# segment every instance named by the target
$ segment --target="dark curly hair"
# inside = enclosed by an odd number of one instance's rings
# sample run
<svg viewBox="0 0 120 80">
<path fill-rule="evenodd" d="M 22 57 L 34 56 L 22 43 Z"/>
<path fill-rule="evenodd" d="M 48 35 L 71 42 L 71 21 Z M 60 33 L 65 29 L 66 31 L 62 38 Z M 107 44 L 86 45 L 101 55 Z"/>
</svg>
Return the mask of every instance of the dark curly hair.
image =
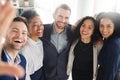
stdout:
<svg viewBox="0 0 120 80">
<path fill-rule="evenodd" d="M 28 23 L 29 23 L 31 19 L 37 16 L 39 16 L 37 12 L 34 10 L 30 10 L 32 9 L 28 10 L 25 10 L 21 15 L 21 16 L 26 18 Z"/>
<path fill-rule="evenodd" d="M 114 31 L 112 35 L 109 37 L 120 37 L 120 14 L 116 12 L 105 12 L 107 13 L 103 13 L 99 21 L 99 25 L 101 20 L 101 19 L 106 18 L 110 19 L 113 23 L 114 25 Z"/>
<path fill-rule="evenodd" d="M 98 24 L 96 20 L 92 17 L 91 16 L 87 16 L 85 17 L 78 21 L 80 22 L 77 22 L 76 29 L 74 31 L 74 37 L 73 41 L 74 41 L 79 38 L 81 38 L 80 31 L 81 26 L 85 20 L 90 19 L 94 24 L 94 29 L 93 34 L 91 38 L 91 39 L 93 42 L 99 39 L 98 28 Z"/>
</svg>

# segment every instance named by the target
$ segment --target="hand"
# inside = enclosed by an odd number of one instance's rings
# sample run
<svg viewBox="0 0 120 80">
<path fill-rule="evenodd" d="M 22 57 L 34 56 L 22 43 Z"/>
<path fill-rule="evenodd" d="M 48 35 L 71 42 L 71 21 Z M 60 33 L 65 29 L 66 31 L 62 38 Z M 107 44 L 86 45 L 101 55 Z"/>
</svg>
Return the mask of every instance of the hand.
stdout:
<svg viewBox="0 0 120 80">
<path fill-rule="evenodd" d="M 24 69 L 20 66 L 15 64 L 9 64 L 6 62 L 0 62 L 0 75 L 7 75 L 16 77 L 17 75 L 17 77 L 22 78 L 23 77 L 25 72 L 24 73 Z"/>
<path fill-rule="evenodd" d="M 1 44 L 2 39 L 6 36 L 6 33 L 14 17 L 16 13 L 16 11 L 14 7 L 10 4 L 10 0 L 6 0 L 5 4 L 3 6 L 3 3 L 2 5 L 0 1 L 0 59 L 1 57 L 1 52 L 3 44 Z M 14 65 L 13 63 L 13 65 L 0 61 L 0 75 L 1 75 L 16 76 L 14 77 L 18 76 L 16 77 L 23 77 L 24 75 L 24 70 L 21 66 L 17 65 Z"/>
<path fill-rule="evenodd" d="M 14 7 L 10 4 L 10 0 L 6 0 L 6 2 L 3 6 L 3 3 L 2 5 L 0 1 L 0 37 L 5 37 L 7 30 L 10 25 L 10 24 L 12 21 L 16 13 L 16 11 Z"/>
</svg>

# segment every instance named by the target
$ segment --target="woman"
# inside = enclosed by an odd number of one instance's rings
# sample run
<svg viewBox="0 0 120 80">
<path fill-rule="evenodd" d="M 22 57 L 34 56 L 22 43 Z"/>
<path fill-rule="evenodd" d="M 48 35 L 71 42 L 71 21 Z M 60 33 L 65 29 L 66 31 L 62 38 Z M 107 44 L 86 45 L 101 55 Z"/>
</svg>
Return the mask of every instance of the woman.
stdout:
<svg viewBox="0 0 120 80">
<path fill-rule="evenodd" d="M 69 75 L 69 74 L 72 69 L 72 80 L 92 80 L 93 78 L 95 79 L 97 64 L 97 56 L 102 44 L 103 43 L 97 43 L 98 38 L 97 31 L 98 33 L 97 29 L 98 31 L 97 27 L 97 23 L 96 20 L 92 17 L 86 16 L 88 17 L 84 17 L 82 20 L 81 19 L 78 23 L 74 32 L 74 39 L 69 53 L 68 66 L 67 74 Z"/>
<path fill-rule="evenodd" d="M 100 52 L 98 60 L 100 65 L 99 69 L 98 74 L 97 80 L 115 80 L 115 77 L 117 77 L 117 75 L 120 70 L 120 14 L 113 12 L 110 12 L 102 14 L 101 19 L 100 17 L 99 28 L 101 35 L 104 39 L 103 47 Z M 119 80 L 120 80 L 120 78 L 118 79 Z"/>
<path fill-rule="evenodd" d="M 26 75 L 27 73 L 27 79 L 25 80 L 29 80 L 31 77 L 31 80 L 42 80 L 43 76 L 42 65 L 43 67 L 43 54 L 44 56 L 43 51 L 43 44 L 41 40 L 42 39 L 38 39 L 43 36 L 44 27 L 43 26 L 41 19 L 40 19 L 38 14 L 33 10 L 28 10 L 26 11 L 21 15 L 26 18 L 28 22 L 28 33 L 29 31 L 28 38 L 28 45 L 27 43 L 26 47 L 23 48 L 22 52 L 25 57 L 27 61 L 27 65 L 26 69 L 27 69 Z"/>
</svg>

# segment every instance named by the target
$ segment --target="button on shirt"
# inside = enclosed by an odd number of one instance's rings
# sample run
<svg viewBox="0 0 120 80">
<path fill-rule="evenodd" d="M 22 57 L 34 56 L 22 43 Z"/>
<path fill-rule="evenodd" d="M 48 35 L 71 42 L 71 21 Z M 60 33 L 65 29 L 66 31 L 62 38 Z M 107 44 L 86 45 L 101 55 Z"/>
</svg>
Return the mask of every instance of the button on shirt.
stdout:
<svg viewBox="0 0 120 80">
<path fill-rule="evenodd" d="M 56 48 L 59 54 L 60 53 L 61 53 L 65 47 L 66 47 L 68 42 L 67 39 L 66 28 L 64 32 L 60 33 L 55 32 L 54 28 L 53 31 L 51 35 L 51 41 L 54 45 Z"/>
</svg>

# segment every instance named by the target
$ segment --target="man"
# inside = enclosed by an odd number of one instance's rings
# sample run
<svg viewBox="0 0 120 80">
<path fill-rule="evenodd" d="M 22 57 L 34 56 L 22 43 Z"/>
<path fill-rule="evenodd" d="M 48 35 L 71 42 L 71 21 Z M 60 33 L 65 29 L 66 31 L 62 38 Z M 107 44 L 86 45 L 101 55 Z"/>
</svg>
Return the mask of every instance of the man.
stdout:
<svg viewBox="0 0 120 80">
<path fill-rule="evenodd" d="M 13 21 L 10 26 L 7 32 L 6 37 L 5 43 L 2 51 L 1 58 L 2 61 L 7 62 L 10 64 L 12 64 L 21 65 L 25 70 L 26 65 L 26 61 L 24 57 L 23 56 L 19 54 L 20 49 L 24 46 L 27 40 L 27 24 L 26 20 L 21 17 L 17 17 L 13 19 Z M 16 80 L 14 79 L 20 80 L 25 80 L 25 75 L 23 78 L 19 79 L 18 78 L 17 76 L 14 77 L 3 75 L 1 77 L 0 75 L 0 80 Z"/>
<path fill-rule="evenodd" d="M 5 4 L 3 4 L 5 5 L 1 4 L 1 0 L 0 3 L 0 55 L 1 57 L 1 52 L 3 45 L 3 41 L 9 26 L 15 14 L 15 8 L 10 4 L 10 0 L 6 0 Z M 24 70 L 21 66 L 17 65 L 11 65 L 6 62 L 4 62 L 0 61 L 0 75 L 5 75 L 14 76 L 23 77 L 24 75 Z"/>
<path fill-rule="evenodd" d="M 72 35 L 71 26 L 72 25 L 68 24 L 71 12 L 71 9 L 65 4 L 60 5 L 58 8 L 57 7 L 53 15 L 54 21 L 55 19 L 54 23 L 50 24 L 45 24 L 44 27 L 44 31 L 43 38 L 47 40 L 49 42 L 43 42 L 44 50 L 44 59 L 43 66 L 45 74 L 47 80 L 67 80 L 68 77 L 66 73 L 66 68 L 68 56 L 69 49 Z"/>
</svg>

